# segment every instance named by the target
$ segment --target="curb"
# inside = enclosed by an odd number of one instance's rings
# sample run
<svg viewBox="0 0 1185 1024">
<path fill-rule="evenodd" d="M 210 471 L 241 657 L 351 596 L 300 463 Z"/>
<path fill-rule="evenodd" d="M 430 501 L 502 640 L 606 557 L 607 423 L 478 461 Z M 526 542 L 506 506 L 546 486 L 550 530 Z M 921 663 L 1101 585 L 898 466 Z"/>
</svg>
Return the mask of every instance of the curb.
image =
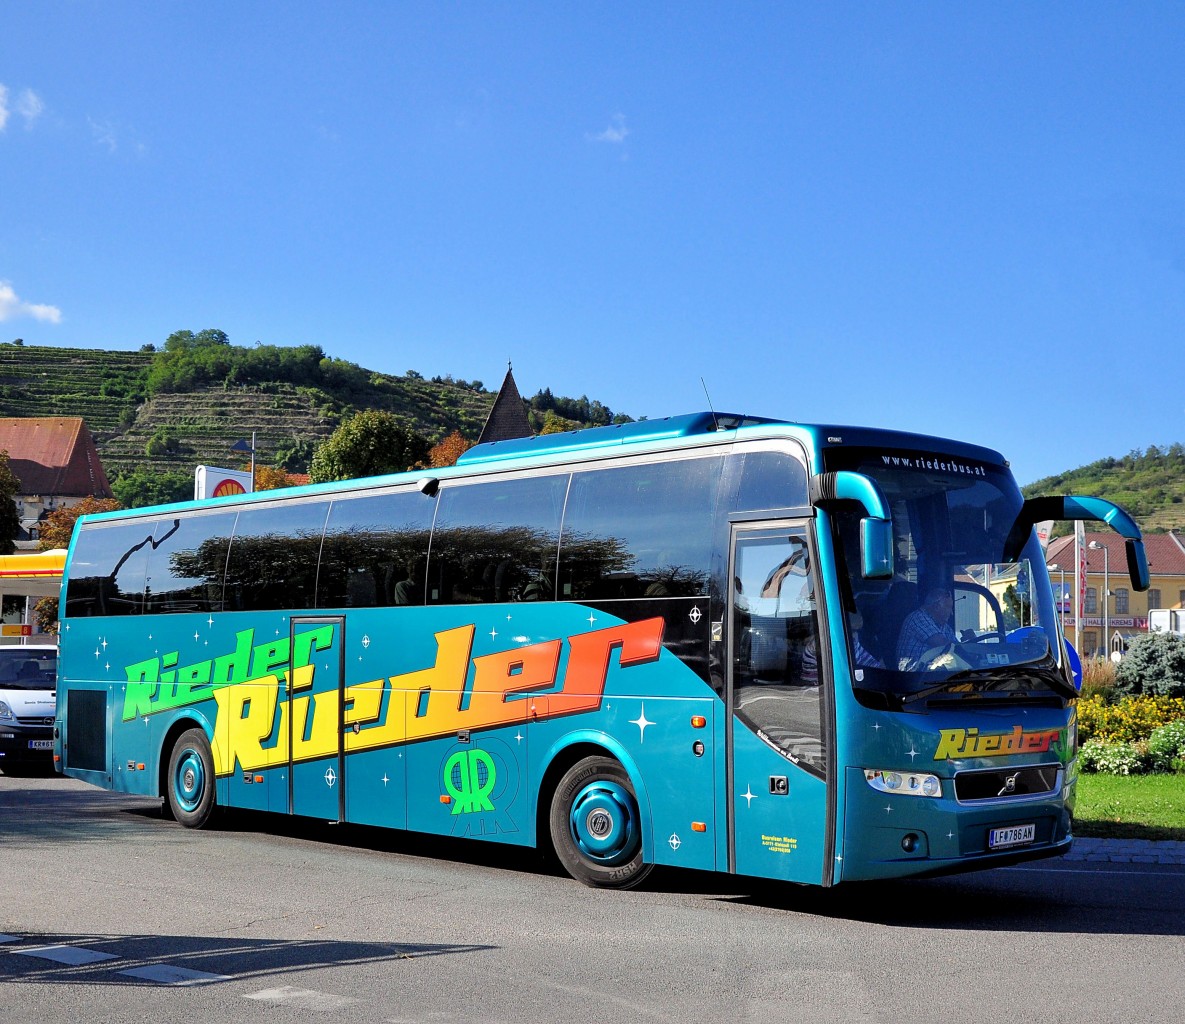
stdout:
<svg viewBox="0 0 1185 1024">
<path fill-rule="evenodd" d="M 1075 838 L 1069 853 L 1062 859 L 1069 861 L 1153 864 L 1185 865 L 1185 842 L 1172 840 L 1162 841 L 1127 839 Z"/>
</svg>

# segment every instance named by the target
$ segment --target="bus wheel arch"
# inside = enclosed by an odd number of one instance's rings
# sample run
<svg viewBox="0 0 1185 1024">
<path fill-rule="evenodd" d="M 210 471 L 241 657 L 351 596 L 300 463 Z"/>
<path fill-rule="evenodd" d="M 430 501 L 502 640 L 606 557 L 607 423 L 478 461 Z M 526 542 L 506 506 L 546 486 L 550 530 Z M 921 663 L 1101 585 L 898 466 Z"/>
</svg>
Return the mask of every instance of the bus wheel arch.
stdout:
<svg viewBox="0 0 1185 1024">
<path fill-rule="evenodd" d="M 564 870 L 576 879 L 592 887 L 626 889 L 638 885 L 654 866 L 647 858 L 649 828 L 644 799 L 640 799 L 634 777 L 622 759 L 598 744 L 582 743 L 568 748 L 550 763 L 542 788 L 539 812 L 541 829 L 545 827 L 556 856 Z"/>
<path fill-rule="evenodd" d="M 165 807 L 174 819 L 187 828 L 202 828 L 209 822 L 216 805 L 216 781 L 211 744 L 205 730 L 192 721 L 182 721 L 171 731 L 162 751 L 162 764 L 164 768 L 164 785 Z"/>
</svg>

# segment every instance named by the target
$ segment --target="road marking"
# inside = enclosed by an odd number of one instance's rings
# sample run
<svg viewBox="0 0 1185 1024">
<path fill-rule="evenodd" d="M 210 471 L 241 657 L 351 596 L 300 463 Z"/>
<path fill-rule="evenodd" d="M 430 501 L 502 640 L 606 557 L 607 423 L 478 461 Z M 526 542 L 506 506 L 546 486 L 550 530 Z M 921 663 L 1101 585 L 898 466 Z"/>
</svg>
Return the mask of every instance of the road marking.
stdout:
<svg viewBox="0 0 1185 1024">
<path fill-rule="evenodd" d="M 359 1003 L 358 999 L 312 990 L 306 990 L 287 985 L 244 995 L 244 998 L 264 1002 L 276 1006 L 282 1005 L 314 1010 L 336 1010 Z"/>
<path fill-rule="evenodd" d="M 176 986 L 192 986 L 232 980 L 232 977 L 189 969 L 165 964 L 119 971 L 118 974 L 161 984 Z"/>
<path fill-rule="evenodd" d="M 1130 870 L 1073 868 L 1047 868 L 1014 866 L 1003 870 L 1032 873 L 1104 875 L 1102 874 L 1129 876 L 1136 874 L 1180 878 L 1185 876 L 1185 872 L 1179 871 L 1152 871 L 1142 870 L 1135 872 Z M 1130 865 L 1135 868 L 1145 868 L 1159 865 L 1141 864 Z"/>
<path fill-rule="evenodd" d="M 119 958 L 117 954 L 63 945 L 47 945 L 12 950 L 17 955 L 34 957 L 68 965 L 79 966 Z"/>
</svg>

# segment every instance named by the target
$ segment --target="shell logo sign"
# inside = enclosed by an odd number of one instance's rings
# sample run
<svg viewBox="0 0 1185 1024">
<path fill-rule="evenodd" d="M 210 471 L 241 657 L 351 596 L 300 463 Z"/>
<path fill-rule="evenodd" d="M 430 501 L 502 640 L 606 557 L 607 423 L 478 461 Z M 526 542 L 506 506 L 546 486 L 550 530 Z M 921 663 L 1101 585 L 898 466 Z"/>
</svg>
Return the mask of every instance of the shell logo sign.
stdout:
<svg viewBox="0 0 1185 1024">
<path fill-rule="evenodd" d="M 194 496 L 195 500 L 249 493 L 252 489 L 252 476 L 250 471 L 240 471 L 207 466 L 197 466 L 195 474 L 195 487 Z"/>
</svg>

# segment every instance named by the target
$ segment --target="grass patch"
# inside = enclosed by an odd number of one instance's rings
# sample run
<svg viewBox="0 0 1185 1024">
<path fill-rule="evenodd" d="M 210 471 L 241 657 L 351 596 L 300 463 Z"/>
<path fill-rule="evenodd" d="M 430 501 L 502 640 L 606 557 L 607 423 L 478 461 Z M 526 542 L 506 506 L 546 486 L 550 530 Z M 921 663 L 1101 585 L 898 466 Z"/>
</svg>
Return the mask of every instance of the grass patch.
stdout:
<svg viewBox="0 0 1185 1024">
<path fill-rule="evenodd" d="M 1078 778 L 1074 833 L 1078 836 L 1185 841 L 1185 774 L 1163 774 L 1136 776 L 1122 776 L 1099 773 L 1079 773 Z"/>
</svg>

